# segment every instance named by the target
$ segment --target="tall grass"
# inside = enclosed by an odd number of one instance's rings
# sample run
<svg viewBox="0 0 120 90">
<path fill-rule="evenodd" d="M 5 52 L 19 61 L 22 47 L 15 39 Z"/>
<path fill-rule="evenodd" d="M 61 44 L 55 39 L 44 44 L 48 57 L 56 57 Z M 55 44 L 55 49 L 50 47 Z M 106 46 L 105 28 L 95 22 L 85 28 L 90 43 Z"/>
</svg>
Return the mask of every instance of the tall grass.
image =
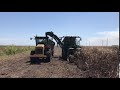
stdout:
<svg viewBox="0 0 120 90">
<path fill-rule="evenodd" d="M 23 52 L 28 51 L 33 49 L 35 47 L 29 46 L 17 46 L 11 45 L 13 46 L 0 46 L 0 56 L 7 55 L 12 55 Z"/>
</svg>

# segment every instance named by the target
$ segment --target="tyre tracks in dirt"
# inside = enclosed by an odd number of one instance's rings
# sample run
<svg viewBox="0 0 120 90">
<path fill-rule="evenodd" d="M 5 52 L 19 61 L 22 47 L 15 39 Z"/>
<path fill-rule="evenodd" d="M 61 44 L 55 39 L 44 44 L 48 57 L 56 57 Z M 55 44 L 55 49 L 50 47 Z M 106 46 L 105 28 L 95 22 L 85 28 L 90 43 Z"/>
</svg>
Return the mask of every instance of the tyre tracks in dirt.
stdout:
<svg viewBox="0 0 120 90">
<path fill-rule="evenodd" d="M 29 57 L 27 57 L 27 58 L 19 60 L 14 62 L 8 62 L 3 64 L 5 65 L 1 66 L 0 67 L 0 77 L 3 78 L 1 77 L 6 78 L 74 78 L 76 77 L 77 78 L 81 76 L 77 73 L 81 71 L 74 65 L 70 64 L 69 64 L 65 61 L 58 60 L 58 58 L 54 58 L 50 61 L 52 62 L 37 64 L 30 64 L 29 61 Z"/>
<path fill-rule="evenodd" d="M 80 78 L 82 76 L 82 72 L 81 70 L 77 68 L 77 66 L 73 64 L 69 64 L 67 61 L 63 61 L 63 60 L 58 58 L 58 57 L 60 53 L 58 49 L 56 47 L 55 49 L 55 58 L 52 58 L 51 62 L 36 64 L 30 64 L 29 53 L 25 56 L 21 58 L 22 57 L 17 58 L 14 60 L 8 60 L 4 62 L 0 63 L 0 78 Z"/>
</svg>

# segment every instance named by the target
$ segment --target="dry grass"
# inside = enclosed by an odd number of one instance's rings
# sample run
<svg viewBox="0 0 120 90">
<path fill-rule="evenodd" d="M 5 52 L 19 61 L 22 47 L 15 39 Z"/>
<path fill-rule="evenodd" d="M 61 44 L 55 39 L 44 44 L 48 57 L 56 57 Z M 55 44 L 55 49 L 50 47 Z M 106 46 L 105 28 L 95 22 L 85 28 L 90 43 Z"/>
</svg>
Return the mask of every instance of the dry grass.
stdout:
<svg viewBox="0 0 120 90">
<path fill-rule="evenodd" d="M 4 61 L 18 58 L 22 57 L 26 57 L 27 54 L 28 56 L 28 52 L 29 54 L 31 50 L 35 48 L 32 46 L 15 46 L 11 45 L 13 46 L 0 46 L 0 61 Z"/>
<path fill-rule="evenodd" d="M 115 47 L 82 47 L 82 49 L 81 50 L 77 50 L 74 55 L 74 62 L 78 67 L 79 68 L 84 72 L 83 74 L 86 79 L 87 76 L 87 78 L 91 77 L 89 78 L 118 78 L 118 74 L 119 62 L 119 49 Z"/>
<path fill-rule="evenodd" d="M 0 46 L 0 56 L 11 55 L 12 55 L 23 52 L 28 51 L 33 49 L 35 47 L 29 46 L 16 46 L 12 45 L 10 46 Z"/>
<path fill-rule="evenodd" d="M 6 55 L 0 56 L 0 63 L 4 62 L 5 61 L 14 61 L 18 59 L 18 60 L 24 58 L 28 57 L 28 56 L 30 53 L 30 51 L 25 51 L 25 52 L 14 54 L 16 55 Z"/>
</svg>

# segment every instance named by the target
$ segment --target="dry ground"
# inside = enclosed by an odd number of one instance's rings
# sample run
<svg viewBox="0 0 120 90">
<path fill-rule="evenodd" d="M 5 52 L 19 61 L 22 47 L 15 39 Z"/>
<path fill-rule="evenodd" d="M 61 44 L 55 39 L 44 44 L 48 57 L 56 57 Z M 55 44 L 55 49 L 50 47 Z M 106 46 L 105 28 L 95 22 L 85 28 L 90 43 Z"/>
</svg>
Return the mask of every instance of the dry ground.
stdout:
<svg viewBox="0 0 120 90">
<path fill-rule="evenodd" d="M 20 53 L 22 54 L 11 56 L 11 57 L 4 60 L 0 60 L 0 78 L 78 78 L 83 76 L 81 76 L 82 74 L 81 70 L 76 67 L 76 65 L 70 64 L 69 65 L 67 61 L 60 60 L 58 57 L 61 53 L 61 49 L 55 47 L 55 57 L 50 61 L 52 62 L 37 64 L 30 64 L 29 59 L 30 61 L 29 56 L 30 52 Z"/>
<path fill-rule="evenodd" d="M 64 61 L 58 57 L 61 56 L 61 48 L 55 47 L 54 57 L 53 58 L 51 61 L 51 62 L 46 63 L 34 64 L 30 64 L 30 62 L 28 61 L 30 61 L 29 57 L 30 51 L 24 52 L 20 54 L 12 55 L 8 57 L 0 57 L 0 78 L 84 78 L 85 76 L 86 71 L 83 71 L 76 66 L 78 65 L 68 63 L 67 61 Z"/>
</svg>

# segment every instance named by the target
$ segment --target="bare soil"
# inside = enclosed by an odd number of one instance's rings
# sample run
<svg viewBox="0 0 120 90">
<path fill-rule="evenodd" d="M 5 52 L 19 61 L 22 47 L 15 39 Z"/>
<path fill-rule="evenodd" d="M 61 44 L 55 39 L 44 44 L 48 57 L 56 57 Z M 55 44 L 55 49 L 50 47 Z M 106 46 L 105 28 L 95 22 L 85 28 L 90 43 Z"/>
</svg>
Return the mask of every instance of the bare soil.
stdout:
<svg viewBox="0 0 120 90">
<path fill-rule="evenodd" d="M 34 64 L 30 64 L 29 60 L 30 62 L 29 56 L 30 52 L 25 52 L 27 53 L 17 55 L 12 57 L 13 58 L 7 58 L 7 60 L 0 60 L 0 78 L 81 78 L 83 73 L 80 69 L 78 69 L 76 65 L 72 64 L 70 64 L 66 61 L 64 61 L 58 57 L 61 55 L 61 49 L 57 47 L 55 47 L 54 57 L 52 58 L 51 62 L 46 63 Z"/>
<path fill-rule="evenodd" d="M 61 56 L 61 48 L 57 47 L 55 47 L 54 52 L 54 56 L 51 61 L 52 62 L 43 63 L 45 62 L 43 62 L 39 64 L 30 64 L 30 60 L 29 55 L 30 55 L 30 51 L 25 52 L 18 54 L 4 57 L 0 57 L 0 78 L 83 78 L 87 77 L 86 74 L 86 73 L 89 74 L 88 72 L 81 69 L 76 65 L 73 63 L 69 63 L 66 61 L 65 61 L 58 57 Z M 120 73 L 119 74 L 119 79 L 120 77 Z M 82 64 L 78 65 L 81 66 L 81 65 Z M 119 71 L 120 72 L 120 68 Z"/>
</svg>

